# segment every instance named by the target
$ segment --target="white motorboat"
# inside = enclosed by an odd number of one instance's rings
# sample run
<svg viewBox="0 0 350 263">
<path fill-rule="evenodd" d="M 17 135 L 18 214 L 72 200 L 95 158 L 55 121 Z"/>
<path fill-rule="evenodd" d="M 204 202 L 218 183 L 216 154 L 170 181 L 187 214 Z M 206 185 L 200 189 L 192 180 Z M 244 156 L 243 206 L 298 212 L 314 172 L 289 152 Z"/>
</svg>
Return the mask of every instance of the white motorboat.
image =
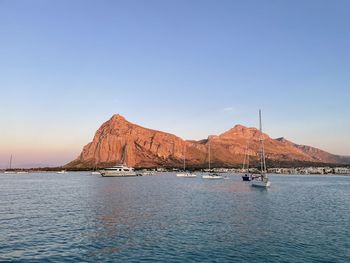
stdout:
<svg viewBox="0 0 350 263">
<path fill-rule="evenodd" d="M 260 142 L 260 176 L 254 177 L 252 178 L 251 183 L 252 186 L 259 187 L 267 188 L 271 186 L 271 182 L 269 180 L 267 173 L 265 155 L 264 146 L 262 129 L 261 112 L 261 110 L 259 110 L 259 114 Z"/>
<path fill-rule="evenodd" d="M 17 174 L 28 174 L 28 171 L 18 171 Z"/>
<path fill-rule="evenodd" d="M 183 171 L 185 172 L 177 173 L 176 175 L 177 177 L 188 178 L 195 178 L 196 176 L 196 175 L 192 173 L 186 172 L 186 145 L 184 145 L 183 156 L 184 154 L 183 167 Z"/>
<path fill-rule="evenodd" d="M 98 171 L 93 171 L 92 170 L 91 175 L 100 175 L 102 174 Z"/>
<path fill-rule="evenodd" d="M 64 170 L 62 170 L 55 173 L 59 174 L 63 174 L 68 173 Z"/>
<path fill-rule="evenodd" d="M 104 177 L 129 177 L 138 176 L 134 170 L 133 168 L 128 167 L 125 165 L 116 165 L 116 166 L 108 168 L 106 168 L 102 170 L 100 170 L 100 174 Z"/>
<path fill-rule="evenodd" d="M 13 171 L 4 171 L 5 174 L 15 174 L 17 172 Z"/>
</svg>

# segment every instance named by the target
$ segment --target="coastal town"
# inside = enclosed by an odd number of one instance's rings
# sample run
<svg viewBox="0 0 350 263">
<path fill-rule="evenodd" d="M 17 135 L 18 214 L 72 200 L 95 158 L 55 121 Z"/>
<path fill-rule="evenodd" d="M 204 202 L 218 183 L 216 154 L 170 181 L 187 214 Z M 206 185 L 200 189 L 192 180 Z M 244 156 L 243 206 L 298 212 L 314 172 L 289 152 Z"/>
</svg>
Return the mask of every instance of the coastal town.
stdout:
<svg viewBox="0 0 350 263">
<path fill-rule="evenodd" d="M 308 167 L 286 168 L 271 168 L 267 169 L 268 173 L 272 174 L 293 175 L 339 175 L 350 176 L 350 166 L 346 167 Z M 235 168 L 213 168 L 211 169 L 202 169 L 201 172 L 210 172 L 208 171 L 219 173 L 229 173 L 240 174 L 247 173 L 247 169 Z M 172 169 L 159 168 L 152 170 L 155 171 L 160 172 L 179 171 L 179 169 Z M 259 173 L 259 169 L 255 168 L 250 168 L 249 173 Z"/>
<path fill-rule="evenodd" d="M 297 168 L 269 168 L 267 169 L 268 173 L 272 174 L 301 175 L 350 175 L 350 167 L 333 167 L 335 168 L 329 167 L 299 167 Z M 225 172 L 244 173 L 249 172 L 245 169 L 229 169 L 219 168 L 217 169 L 213 169 L 217 172 Z M 259 170 L 256 168 L 252 168 L 248 170 L 251 173 L 259 173 Z"/>
</svg>

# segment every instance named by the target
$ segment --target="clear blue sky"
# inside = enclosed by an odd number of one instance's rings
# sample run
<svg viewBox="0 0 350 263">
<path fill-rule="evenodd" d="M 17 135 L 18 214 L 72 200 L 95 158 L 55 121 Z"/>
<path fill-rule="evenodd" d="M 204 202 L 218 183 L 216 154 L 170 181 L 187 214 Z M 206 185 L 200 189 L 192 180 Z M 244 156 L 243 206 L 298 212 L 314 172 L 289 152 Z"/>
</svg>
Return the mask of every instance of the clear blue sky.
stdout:
<svg viewBox="0 0 350 263">
<path fill-rule="evenodd" d="M 91 141 L 96 129 L 114 113 L 120 113 L 129 120 L 144 126 L 177 134 L 186 139 L 201 139 L 210 134 L 219 134 L 239 123 L 248 126 L 257 126 L 257 110 L 262 107 L 265 131 L 273 137 L 283 136 L 297 143 L 311 145 L 338 154 L 350 154 L 350 1 L 293 0 L 237 1 L 182 1 L 178 0 L 140 1 L 33 0 L 29 1 L 0 0 L 0 74 L 1 106 L 0 167 L 7 167 L 11 152 L 16 166 L 46 165 L 58 165 L 72 160 L 80 153 L 82 146 Z"/>
</svg>

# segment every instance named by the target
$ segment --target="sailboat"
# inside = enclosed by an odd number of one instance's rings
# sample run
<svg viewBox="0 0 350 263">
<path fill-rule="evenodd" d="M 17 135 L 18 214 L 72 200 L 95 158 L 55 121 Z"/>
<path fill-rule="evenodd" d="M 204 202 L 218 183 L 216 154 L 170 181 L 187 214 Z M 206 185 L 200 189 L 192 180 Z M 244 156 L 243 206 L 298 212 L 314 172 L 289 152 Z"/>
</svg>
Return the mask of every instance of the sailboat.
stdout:
<svg viewBox="0 0 350 263">
<path fill-rule="evenodd" d="M 265 156 L 264 143 L 263 138 L 262 127 L 261 114 L 261 110 L 259 110 L 259 118 L 260 138 L 260 176 L 253 178 L 252 182 L 251 180 L 251 185 L 257 187 L 263 187 L 265 188 L 270 187 L 271 183 L 268 177 L 267 173 Z"/>
<path fill-rule="evenodd" d="M 12 170 L 12 155 L 11 153 L 9 164 L 9 169 L 4 172 L 4 173 L 9 174 L 13 174 L 17 172 L 13 171 Z"/>
<path fill-rule="evenodd" d="M 208 138 L 208 159 L 209 173 L 207 174 L 202 176 L 203 179 L 223 179 L 223 176 L 219 175 L 217 173 L 213 173 L 209 172 L 211 171 L 211 160 L 210 156 L 211 158 L 210 151 L 210 142 Z"/>
<path fill-rule="evenodd" d="M 191 178 L 195 178 L 196 176 L 197 175 L 187 172 L 186 171 L 186 145 L 184 145 L 183 153 L 184 157 L 183 162 L 183 171 L 185 172 L 181 173 L 177 173 L 176 177 Z"/>
<path fill-rule="evenodd" d="M 94 166 L 93 171 L 91 171 L 91 175 L 100 175 L 102 174 L 98 171 L 97 170 L 96 160 Z"/>
<path fill-rule="evenodd" d="M 245 181 L 251 181 L 251 176 L 249 174 L 249 152 L 248 154 L 249 148 L 249 142 L 248 142 L 246 147 L 244 159 L 243 166 L 242 170 L 246 173 L 243 175 L 242 176 L 242 180 Z"/>
</svg>

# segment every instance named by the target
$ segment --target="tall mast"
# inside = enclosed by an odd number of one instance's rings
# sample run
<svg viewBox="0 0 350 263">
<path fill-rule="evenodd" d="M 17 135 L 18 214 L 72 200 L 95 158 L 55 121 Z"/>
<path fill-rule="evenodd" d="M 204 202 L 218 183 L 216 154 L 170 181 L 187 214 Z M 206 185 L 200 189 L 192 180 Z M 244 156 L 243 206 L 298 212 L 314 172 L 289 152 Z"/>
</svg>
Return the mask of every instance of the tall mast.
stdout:
<svg viewBox="0 0 350 263">
<path fill-rule="evenodd" d="M 127 148 L 126 150 L 127 145 L 125 144 L 122 151 L 121 162 L 122 164 L 127 165 L 125 162 L 126 156 L 126 152 Z"/>
<path fill-rule="evenodd" d="M 243 164 L 243 168 L 242 168 L 244 171 L 246 162 L 247 154 L 247 148 L 246 146 L 244 157 Z"/>
<path fill-rule="evenodd" d="M 246 155 L 247 167 L 247 171 L 249 174 L 249 142 L 248 140 L 247 147 Z"/>
<path fill-rule="evenodd" d="M 243 170 L 246 169 L 247 169 L 247 172 L 249 172 L 249 141 L 248 139 L 246 146 L 244 156 L 243 166 Z"/>
<path fill-rule="evenodd" d="M 10 160 L 10 169 L 12 169 L 12 155 L 11 153 Z"/>
<path fill-rule="evenodd" d="M 260 136 L 260 148 L 261 146 L 260 152 L 261 172 L 262 174 L 266 173 L 266 163 L 265 158 L 264 145 L 263 141 L 262 124 L 261 115 L 261 111 L 259 108 L 259 120 Z"/>
<path fill-rule="evenodd" d="M 209 171 L 210 169 L 210 161 L 211 163 L 210 158 L 210 141 L 208 138 L 208 148 L 209 156 L 208 160 L 209 164 Z"/>
<path fill-rule="evenodd" d="M 183 169 L 185 172 L 186 168 L 186 146 L 184 143 L 184 149 L 183 147 L 184 155 Z"/>
</svg>

